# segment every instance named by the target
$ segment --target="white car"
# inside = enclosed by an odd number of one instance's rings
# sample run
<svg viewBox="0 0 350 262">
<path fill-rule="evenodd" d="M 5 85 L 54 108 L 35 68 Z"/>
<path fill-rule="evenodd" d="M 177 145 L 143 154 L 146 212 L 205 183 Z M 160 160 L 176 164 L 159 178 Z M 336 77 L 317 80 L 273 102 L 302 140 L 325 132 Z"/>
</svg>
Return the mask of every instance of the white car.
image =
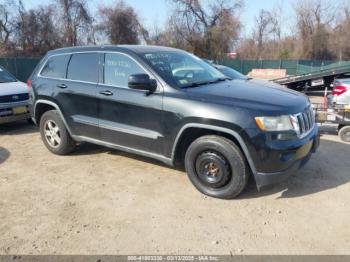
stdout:
<svg viewBox="0 0 350 262">
<path fill-rule="evenodd" d="M 30 119 L 30 116 L 28 108 L 29 93 L 26 84 L 17 80 L 15 77 L 2 67 L 0 65 L 0 124 L 22 120 L 26 120 Z"/>
</svg>

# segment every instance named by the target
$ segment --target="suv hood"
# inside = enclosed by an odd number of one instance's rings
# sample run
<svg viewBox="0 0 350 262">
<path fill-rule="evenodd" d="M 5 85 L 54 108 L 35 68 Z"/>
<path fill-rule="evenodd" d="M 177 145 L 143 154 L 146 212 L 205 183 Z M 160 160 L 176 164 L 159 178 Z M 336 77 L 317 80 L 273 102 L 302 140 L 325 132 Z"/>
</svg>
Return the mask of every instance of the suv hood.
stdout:
<svg viewBox="0 0 350 262">
<path fill-rule="evenodd" d="M 14 82 L 0 83 L 0 96 L 12 95 L 19 94 L 28 93 L 28 90 L 26 84 L 22 82 L 18 81 L 16 82 Z"/>
<path fill-rule="evenodd" d="M 277 84 L 258 80 L 242 80 L 237 79 L 233 80 L 186 89 L 187 93 L 193 98 L 196 98 L 202 101 L 228 105 L 260 111 L 267 111 L 265 112 L 272 115 L 298 113 L 304 111 L 310 104 L 309 99 L 303 94 L 283 87 Z"/>
</svg>

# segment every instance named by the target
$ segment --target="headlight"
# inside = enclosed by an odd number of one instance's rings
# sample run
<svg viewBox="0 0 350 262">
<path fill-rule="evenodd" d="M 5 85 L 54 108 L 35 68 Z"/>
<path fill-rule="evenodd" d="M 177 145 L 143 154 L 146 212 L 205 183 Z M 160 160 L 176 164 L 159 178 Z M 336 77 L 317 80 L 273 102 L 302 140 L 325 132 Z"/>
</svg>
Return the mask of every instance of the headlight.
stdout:
<svg viewBox="0 0 350 262">
<path fill-rule="evenodd" d="M 290 116 L 285 115 L 287 116 L 266 117 L 255 117 L 255 119 L 256 123 L 261 130 L 268 131 L 281 131 L 296 130 L 296 126 L 294 125 L 298 125 L 298 123 L 297 119 L 291 119 L 294 117 Z"/>
</svg>

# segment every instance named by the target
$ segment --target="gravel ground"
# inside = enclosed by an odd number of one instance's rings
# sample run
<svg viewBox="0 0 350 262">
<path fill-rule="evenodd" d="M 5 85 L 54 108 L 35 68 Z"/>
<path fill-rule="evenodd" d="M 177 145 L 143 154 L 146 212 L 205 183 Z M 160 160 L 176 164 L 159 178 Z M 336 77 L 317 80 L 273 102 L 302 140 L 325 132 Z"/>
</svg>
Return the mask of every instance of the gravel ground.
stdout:
<svg viewBox="0 0 350 262">
<path fill-rule="evenodd" d="M 61 157 L 49 153 L 42 143 L 35 127 L 20 123 L 0 126 L 0 254 L 186 254 L 350 254 L 350 229 L 349 225 L 350 207 L 350 176 L 349 167 L 350 145 L 342 143 L 330 128 L 326 129 L 318 152 L 299 173 L 283 183 L 258 192 L 252 182 L 241 196 L 234 200 L 220 200 L 203 196 L 192 186 L 184 172 L 169 168 L 155 161 L 88 144 L 81 146 L 73 155 Z"/>
</svg>

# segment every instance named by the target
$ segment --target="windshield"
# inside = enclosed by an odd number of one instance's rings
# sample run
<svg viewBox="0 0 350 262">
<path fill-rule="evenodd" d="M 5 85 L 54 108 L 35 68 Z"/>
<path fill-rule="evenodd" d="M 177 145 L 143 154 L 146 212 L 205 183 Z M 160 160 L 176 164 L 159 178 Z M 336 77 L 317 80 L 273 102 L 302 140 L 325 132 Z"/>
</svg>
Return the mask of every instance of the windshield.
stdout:
<svg viewBox="0 0 350 262">
<path fill-rule="evenodd" d="M 0 83 L 15 82 L 17 82 L 17 79 L 7 71 L 4 68 L 0 67 Z"/>
<path fill-rule="evenodd" d="M 224 81 L 228 78 L 213 67 L 204 62 L 199 58 L 195 56 L 188 53 L 182 52 L 173 52 L 160 52 L 146 53 L 142 54 L 143 59 L 170 85 L 175 86 L 179 88 L 184 88 L 193 87 L 197 86 L 216 82 L 220 81 Z"/>
<path fill-rule="evenodd" d="M 232 79 L 236 79 L 247 80 L 248 78 L 248 77 L 233 69 L 225 66 L 221 66 L 217 67 L 217 69 L 227 76 L 231 78 Z"/>
</svg>

